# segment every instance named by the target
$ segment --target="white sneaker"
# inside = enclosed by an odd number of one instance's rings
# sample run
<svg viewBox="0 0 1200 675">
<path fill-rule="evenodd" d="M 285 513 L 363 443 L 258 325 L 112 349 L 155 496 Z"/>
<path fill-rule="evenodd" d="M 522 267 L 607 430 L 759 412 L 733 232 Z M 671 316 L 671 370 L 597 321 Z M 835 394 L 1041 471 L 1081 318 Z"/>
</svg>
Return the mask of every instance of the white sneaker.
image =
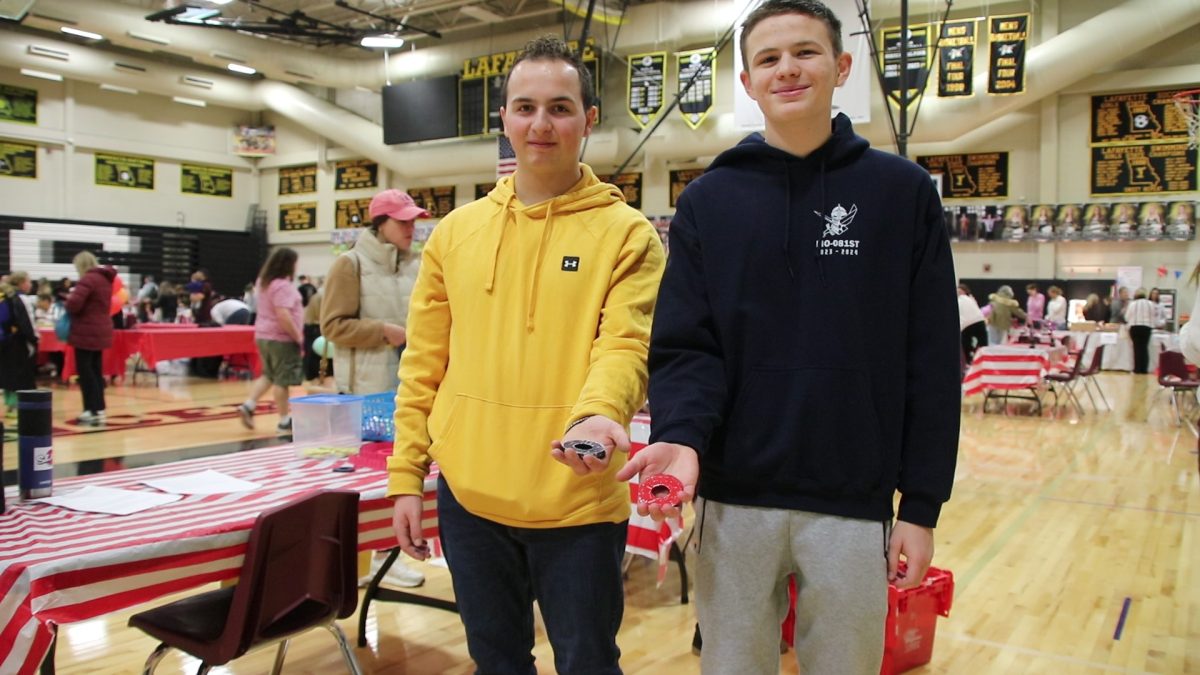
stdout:
<svg viewBox="0 0 1200 675">
<path fill-rule="evenodd" d="M 422 573 L 408 566 L 400 556 L 395 561 L 381 580 L 381 585 L 394 586 L 406 588 L 412 588 L 422 586 L 426 578 Z M 377 573 L 386 558 L 373 555 L 369 573 L 358 580 L 358 587 L 366 587 Z"/>
</svg>

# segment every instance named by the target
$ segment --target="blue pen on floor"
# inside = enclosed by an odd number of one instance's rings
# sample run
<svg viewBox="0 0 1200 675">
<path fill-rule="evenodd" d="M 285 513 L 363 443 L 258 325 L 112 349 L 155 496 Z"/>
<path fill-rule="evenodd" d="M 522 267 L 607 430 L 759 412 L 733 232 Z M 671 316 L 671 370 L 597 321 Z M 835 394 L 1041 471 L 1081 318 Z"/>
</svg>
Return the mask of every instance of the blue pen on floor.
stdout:
<svg viewBox="0 0 1200 675">
<path fill-rule="evenodd" d="M 1116 640 L 1120 640 L 1126 620 L 1131 604 L 1131 597 L 1125 597 L 1117 625 L 1114 632 L 1113 639 Z"/>
</svg>

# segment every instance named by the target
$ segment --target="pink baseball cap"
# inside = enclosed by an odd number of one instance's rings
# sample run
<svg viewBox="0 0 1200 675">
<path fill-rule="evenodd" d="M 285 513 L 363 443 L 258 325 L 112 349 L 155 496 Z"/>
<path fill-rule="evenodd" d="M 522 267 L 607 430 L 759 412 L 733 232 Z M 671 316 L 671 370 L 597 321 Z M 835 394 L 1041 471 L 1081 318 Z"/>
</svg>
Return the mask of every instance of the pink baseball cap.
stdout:
<svg viewBox="0 0 1200 675">
<path fill-rule="evenodd" d="M 416 204 L 411 196 L 401 190 L 389 189 L 377 194 L 371 201 L 369 207 L 369 214 L 372 220 L 380 215 L 386 215 L 397 220 L 405 221 L 431 217 L 429 212 Z"/>
</svg>

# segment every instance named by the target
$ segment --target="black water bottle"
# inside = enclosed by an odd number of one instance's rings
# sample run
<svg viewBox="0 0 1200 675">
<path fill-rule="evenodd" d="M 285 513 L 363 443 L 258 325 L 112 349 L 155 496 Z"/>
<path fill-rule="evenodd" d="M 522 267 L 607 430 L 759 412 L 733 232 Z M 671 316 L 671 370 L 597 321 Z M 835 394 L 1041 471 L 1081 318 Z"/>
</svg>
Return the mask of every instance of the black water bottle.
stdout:
<svg viewBox="0 0 1200 675">
<path fill-rule="evenodd" d="M 22 500 L 49 497 L 52 493 L 53 460 L 52 439 L 52 391 L 40 390 L 22 390 L 17 392 L 18 429 L 19 493 Z"/>
</svg>

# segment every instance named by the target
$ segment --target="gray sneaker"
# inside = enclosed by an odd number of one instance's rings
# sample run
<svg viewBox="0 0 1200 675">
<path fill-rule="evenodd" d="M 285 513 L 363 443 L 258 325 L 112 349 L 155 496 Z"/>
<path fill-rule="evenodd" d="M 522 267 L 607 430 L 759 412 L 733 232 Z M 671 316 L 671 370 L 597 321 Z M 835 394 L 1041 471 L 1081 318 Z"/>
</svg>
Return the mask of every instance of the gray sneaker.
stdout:
<svg viewBox="0 0 1200 675">
<path fill-rule="evenodd" d="M 292 419 L 289 417 L 277 424 L 276 430 L 278 436 L 289 436 L 292 432 Z"/>
<path fill-rule="evenodd" d="M 236 407 L 241 418 L 242 425 L 249 429 L 254 429 L 253 419 L 254 411 L 246 407 L 245 404 L 241 404 Z"/>
</svg>

